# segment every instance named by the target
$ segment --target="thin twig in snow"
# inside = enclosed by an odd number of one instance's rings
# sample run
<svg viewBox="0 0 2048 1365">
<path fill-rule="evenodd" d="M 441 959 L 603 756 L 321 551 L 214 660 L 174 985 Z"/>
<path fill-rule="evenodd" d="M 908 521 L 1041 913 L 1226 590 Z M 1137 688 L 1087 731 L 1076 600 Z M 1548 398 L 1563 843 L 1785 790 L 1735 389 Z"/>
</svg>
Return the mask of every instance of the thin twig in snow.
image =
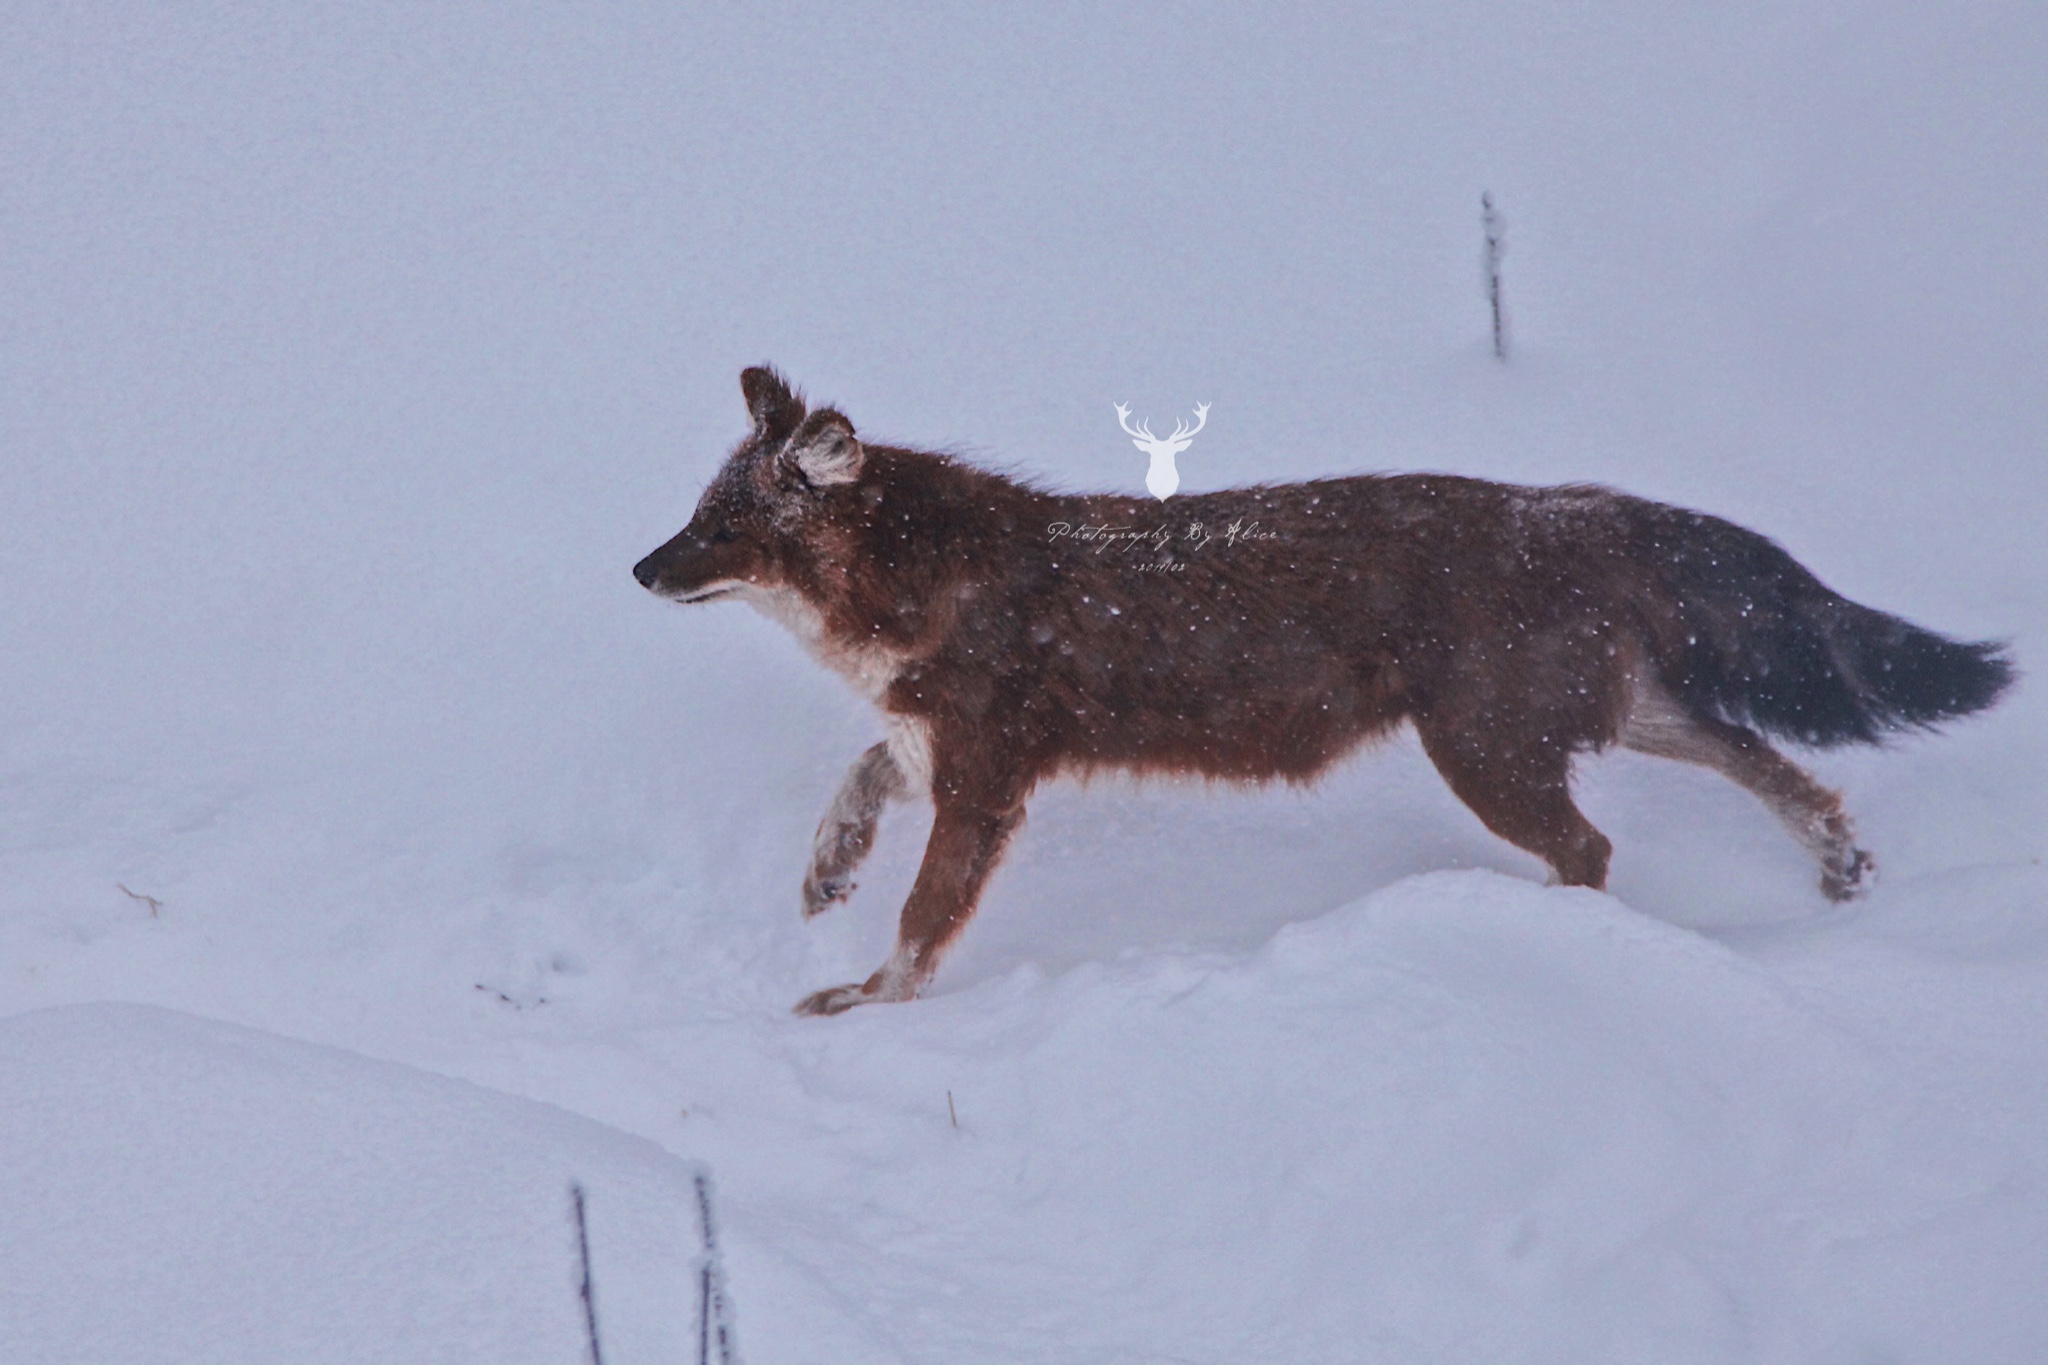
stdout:
<svg viewBox="0 0 2048 1365">
<path fill-rule="evenodd" d="M 580 1183 L 572 1183 L 571 1187 L 582 1273 L 580 1289 L 591 1365 L 603 1365 L 594 1302 L 594 1289 L 589 1248 L 584 1190 Z"/>
<path fill-rule="evenodd" d="M 708 1173 L 700 1170 L 695 1177 L 703 1258 L 700 1269 L 699 1365 L 738 1365 L 738 1355 L 729 1302 L 726 1296 L 713 1215 Z"/>
<path fill-rule="evenodd" d="M 1482 193 L 1482 224 L 1485 235 L 1487 283 L 1492 320 L 1493 351 L 1496 358 L 1504 363 L 1506 355 L 1501 278 L 1501 261 L 1505 253 L 1505 219 L 1496 210 L 1489 191 Z"/>
</svg>

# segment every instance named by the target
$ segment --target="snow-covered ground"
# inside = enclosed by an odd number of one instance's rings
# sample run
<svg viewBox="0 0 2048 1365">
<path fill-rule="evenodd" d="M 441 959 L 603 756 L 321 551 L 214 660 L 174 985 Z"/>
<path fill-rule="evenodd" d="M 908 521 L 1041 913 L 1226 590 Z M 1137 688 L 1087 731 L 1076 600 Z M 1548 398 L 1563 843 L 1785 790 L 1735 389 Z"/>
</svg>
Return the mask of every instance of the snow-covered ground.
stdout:
<svg viewBox="0 0 2048 1365">
<path fill-rule="evenodd" d="M 1105 783 L 1048 790 L 928 1000 L 801 1021 L 788 1006 L 881 961 L 922 843 L 915 810 L 889 823 L 853 903 L 805 926 L 796 899 L 811 827 L 879 720 L 773 625 L 734 607 L 675 610 L 639 591 L 630 565 L 678 526 L 741 424 L 737 370 L 770 358 L 877 438 L 950 446 L 1075 487 L 1139 489 L 1145 470 L 1110 410 L 1213 412 L 1180 466 L 1185 489 L 1371 468 L 1434 468 L 1532 482 L 1596 479 L 1757 526 L 1850 596 L 1961 637 L 2006 637 L 2031 671 L 2047 624 L 2048 11 L 2035 3 L 1462 6 L 1401 0 L 1366 11 L 1013 10 L 14 6 L 0 17 L 0 699 L 1 1360 L 573 1359 L 582 1344 L 566 1181 L 586 1182 L 608 1361 L 687 1358 L 695 1346 L 695 1166 L 715 1172 L 740 1346 L 750 1361 L 2035 1361 L 2048 1354 L 2048 710 L 2027 680 L 1996 713 L 1881 751 L 1810 756 L 1847 796 L 1883 878 L 1866 902 L 1826 907 L 1805 858 L 1746 795 L 1712 775 L 1622 754 L 1584 765 L 1583 806 L 1617 844 L 1611 896 L 1555 888 L 1458 805 L 1405 737 L 1302 794 Z M 1478 206 L 1486 188 L 1507 214 L 1511 364 L 1489 356 Z"/>
<path fill-rule="evenodd" d="M 693 1297 L 702 1240 L 694 1219 L 696 1171 L 652 1144 L 550 1107 L 361 1056 L 150 1007 L 94 1004 L 42 1010 L 0 1021 L 0 1069 L 9 1103 L 0 1113 L 9 1234 L 0 1243 L 0 1359 L 25 1362 L 184 1361 L 574 1360 L 588 1347 L 580 1293 L 586 1239 L 602 1342 L 614 1359 L 683 1360 L 696 1353 L 699 1322 L 674 1306 Z M 584 1192 L 584 1240 L 575 1236 L 572 1189 Z"/>
</svg>

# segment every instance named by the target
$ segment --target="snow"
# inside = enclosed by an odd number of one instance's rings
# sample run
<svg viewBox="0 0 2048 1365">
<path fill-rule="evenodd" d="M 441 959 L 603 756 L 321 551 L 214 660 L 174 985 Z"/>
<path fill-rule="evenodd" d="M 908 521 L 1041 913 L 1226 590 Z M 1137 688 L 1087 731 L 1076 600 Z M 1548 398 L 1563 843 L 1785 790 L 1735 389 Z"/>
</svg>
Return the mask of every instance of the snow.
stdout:
<svg viewBox="0 0 2048 1365">
<path fill-rule="evenodd" d="M 2035 1361 L 2048 1349 L 2048 915 L 2048 716 L 2033 686 L 1942 736 L 1806 757 L 1846 797 L 1882 878 L 1866 902 L 1826 907 L 1807 859 L 1751 798 L 1713 775 L 1626 754 L 1585 764 L 1581 804 L 1617 845 L 1610 896 L 1555 888 L 1458 805 L 1404 736 L 1305 793 L 1105 782 L 1048 789 L 927 1000 L 802 1021 L 788 1007 L 881 962 L 930 817 L 893 811 L 851 904 L 802 924 L 797 893 L 815 820 L 881 720 L 776 626 L 738 607 L 666 608 L 628 570 L 677 526 L 742 423 L 738 369 L 769 358 L 872 437 L 948 446 L 1079 489 L 1143 486 L 1113 412 L 1213 411 L 1178 465 L 1185 490 L 1372 468 L 1436 468 L 1528 483 L 1600 480 L 1762 529 L 1849 596 L 1963 638 L 2009 637 L 2025 671 L 2043 631 L 2048 179 L 2048 11 L 2027 3 L 1489 7 L 1398 2 L 1279 13 L 686 9 L 13 7 L 0 144 L 0 698 L 0 1207 L 0 1360 L 577 1358 L 570 1178 L 586 1183 L 608 1361 L 691 1358 L 696 1256 L 692 1172 L 713 1171 L 746 1361 Z M 1480 191 L 1505 215 L 1510 364 L 1491 358 Z"/>
<path fill-rule="evenodd" d="M 693 1288 L 701 1251 L 692 1169 L 653 1144 L 545 1105 L 384 1062 L 143 1005 L 78 1005 L 31 1012 L 0 1022 L 0 1075 L 10 1101 L 0 1120 L 0 1177 L 11 1233 L 0 1245 L 0 1358 L 23 1361 L 386 1360 L 574 1360 L 586 1341 L 570 1186 L 584 1187 L 603 1340 L 617 1359 L 682 1359 L 697 1348 Z"/>
</svg>

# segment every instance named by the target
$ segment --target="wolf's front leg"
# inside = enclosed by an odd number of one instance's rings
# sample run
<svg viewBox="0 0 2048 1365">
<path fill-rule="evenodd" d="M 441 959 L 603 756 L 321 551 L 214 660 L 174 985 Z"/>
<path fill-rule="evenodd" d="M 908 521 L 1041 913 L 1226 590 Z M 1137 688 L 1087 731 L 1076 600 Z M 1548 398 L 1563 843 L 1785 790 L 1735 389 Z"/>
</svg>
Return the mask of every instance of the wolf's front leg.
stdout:
<svg viewBox="0 0 2048 1365">
<path fill-rule="evenodd" d="M 872 746 L 851 766 L 815 834 L 812 858 L 802 889 L 803 914 L 807 919 L 848 898 L 856 886 L 850 877 L 871 851 L 880 813 L 888 802 L 906 793 L 906 781 L 884 742 Z"/>
<path fill-rule="evenodd" d="M 916 996 L 936 968 L 938 957 L 973 913 L 982 889 L 1024 814 L 1021 800 L 1001 810 L 944 797 L 935 800 L 934 826 L 920 870 L 901 917 L 898 945 L 884 966 L 864 982 L 816 992 L 796 1005 L 797 1014 L 829 1016 L 863 1003 L 909 1000 Z"/>
</svg>

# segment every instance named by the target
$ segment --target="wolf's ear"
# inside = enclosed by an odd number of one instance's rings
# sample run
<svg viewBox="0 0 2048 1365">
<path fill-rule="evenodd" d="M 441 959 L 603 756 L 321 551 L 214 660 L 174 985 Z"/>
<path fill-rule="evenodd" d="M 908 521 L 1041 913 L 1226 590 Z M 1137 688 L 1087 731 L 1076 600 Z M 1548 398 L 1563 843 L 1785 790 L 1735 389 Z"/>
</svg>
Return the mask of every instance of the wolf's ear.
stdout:
<svg viewBox="0 0 2048 1365">
<path fill-rule="evenodd" d="M 805 405 L 778 373 L 770 367 L 758 366 L 743 370 L 741 377 L 741 388 L 750 414 L 758 432 L 769 439 L 778 440 L 788 435 L 805 417 Z"/>
<path fill-rule="evenodd" d="M 810 415 L 790 439 L 781 457 L 790 463 L 813 488 L 852 483 L 858 478 L 864 462 L 864 448 L 856 438 L 852 424 L 844 415 L 828 407 Z"/>
</svg>

